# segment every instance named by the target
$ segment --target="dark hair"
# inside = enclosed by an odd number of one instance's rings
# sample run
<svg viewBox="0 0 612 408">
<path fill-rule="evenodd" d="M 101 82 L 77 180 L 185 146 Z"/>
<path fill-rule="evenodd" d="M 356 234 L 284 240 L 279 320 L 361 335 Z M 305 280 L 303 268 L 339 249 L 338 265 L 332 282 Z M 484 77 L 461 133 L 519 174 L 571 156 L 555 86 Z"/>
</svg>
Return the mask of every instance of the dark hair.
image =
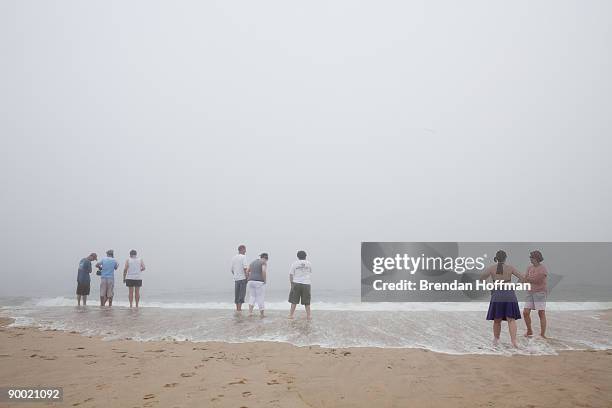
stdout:
<svg viewBox="0 0 612 408">
<path fill-rule="evenodd" d="M 503 272 L 503 264 L 506 260 L 507 256 L 506 252 L 502 250 L 498 250 L 494 258 L 494 261 L 497 262 L 497 266 L 496 273 L 498 274 L 502 274 Z"/>
<path fill-rule="evenodd" d="M 268 257 L 268 254 L 266 253 L 261 253 L 260 256 L 260 258 L 265 258 L 267 261 Z"/>
<path fill-rule="evenodd" d="M 535 250 L 531 252 L 530 253 L 530 258 L 536 259 L 539 263 L 543 261 L 543 257 L 541 252 L 539 250 Z"/>
<path fill-rule="evenodd" d="M 305 260 L 307 255 L 305 251 L 301 250 L 297 252 L 297 258 L 300 260 Z"/>
<path fill-rule="evenodd" d="M 238 251 L 245 250 L 246 250 L 246 246 L 244 245 L 239 245 L 238 247 Z"/>
<path fill-rule="evenodd" d="M 132 249 L 130 252 L 130 256 L 134 256 L 137 255 L 137 251 Z"/>
<path fill-rule="evenodd" d="M 110 249 L 106 251 L 106 253 L 108 256 L 112 256 L 114 255 L 114 251 L 111 249 Z"/>
</svg>

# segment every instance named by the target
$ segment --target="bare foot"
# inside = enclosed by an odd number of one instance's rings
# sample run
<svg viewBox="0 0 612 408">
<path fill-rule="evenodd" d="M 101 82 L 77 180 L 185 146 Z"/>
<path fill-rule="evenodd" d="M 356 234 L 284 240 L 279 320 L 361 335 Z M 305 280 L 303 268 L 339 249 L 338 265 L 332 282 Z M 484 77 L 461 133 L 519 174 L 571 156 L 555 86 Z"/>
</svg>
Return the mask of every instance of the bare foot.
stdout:
<svg viewBox="0 0 612 408">
<path fill-rule="evenodd" d="M 544 334 L 540 334 L 540 337 L 544 339 L 548 339 L 548 337 Z"/>
<path fill-rule="evenodd" d="M 530 331 L 528 331 L 523 335 L 526 337 L 532 337 L 533 335 L 534 334 Z"/>
<path fill-rule="evenodd" d="M 493 345 L 494 347 L 498 346 L 499 342 L 499 339 L 498 338 L 494 338 L 493 341 Z"/>
<path fill-rule="evenodd" d="M 514 348 L 518 349 L 519 347 L 518 343 L 515 341 L 513 341 L 512 344 Z"/>
</svg>

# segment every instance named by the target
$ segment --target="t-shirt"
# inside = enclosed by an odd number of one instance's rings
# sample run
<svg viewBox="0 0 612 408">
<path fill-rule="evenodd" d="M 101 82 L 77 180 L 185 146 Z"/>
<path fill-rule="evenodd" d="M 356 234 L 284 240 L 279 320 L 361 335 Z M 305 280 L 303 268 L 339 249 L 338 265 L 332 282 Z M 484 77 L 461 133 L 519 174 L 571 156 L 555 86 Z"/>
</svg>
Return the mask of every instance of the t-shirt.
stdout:
<svg viewBox="0 0 612 408">
<path fill-rule="evenodd" d="M 233 275 L 235 281 L 242 280 L 246 279 L 245 270 L 248 266 L 247 260 L 246 259 L 246 255 L 242 254 L 237 254 L 232 258 L 231 267 L 231 271 Z"/>
<path fill-rule="evenodd" d="M 113 258 L 109 257 L 103 257 L 99 263 L 100 265 L 101 263 L 101 278 L 109 278 L 114 279 L 114 272 L 118 265 L 117 261 Z"/>
<path fill-rule="evenodd" d="M 546 292 L 547 288 L 546 280 L 548 271 L 546 267 L 542 263 L 537 266 L 532 265 L 528 267 L 525 278 L 525 281 L 531 283 L 530 293 L 539 292 Z"/>
<path fill-rule="evenodd" d="M 141 258 L 134 257 L 130 257 L 127 261 L 128 268 L 126 276 L 126 279 L 135 280 L 142 280 L 142 271 L 141 271 L 143 263 Z"/>
<path fill-rule="evenodd" d="M 79 263 L 79 265 L 77 277 L 77 282 L 82 283 L 89 283 L 90 281 L 90 274 L 92 270 L 91 263 L 91 261 L 87 258 L 83 258 Z"/>
<path fill-rule="evenodd" d="M 264 263 L 261 258 L 258 258 L 251 262 L 249 266 L 250 271 L 248 279 L 250 281 L 264 281 L 263 276 L 263 267 Z"/>
<path fill-rule="evenodd" d="M 299 260 L 294 262 L 291 266 L 289 274 L 293 277 L 293 282 L 296 283 L 306 284 L 311 285 L 311 263 L 306 260 Z"/>
</svg>

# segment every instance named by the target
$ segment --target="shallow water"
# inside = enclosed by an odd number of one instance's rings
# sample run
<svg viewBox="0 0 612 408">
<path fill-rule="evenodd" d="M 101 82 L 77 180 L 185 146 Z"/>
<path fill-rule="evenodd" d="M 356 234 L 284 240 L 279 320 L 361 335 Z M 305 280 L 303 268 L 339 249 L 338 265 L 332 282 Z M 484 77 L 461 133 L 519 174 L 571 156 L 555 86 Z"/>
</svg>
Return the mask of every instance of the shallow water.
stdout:
<svg viewBox="0 0 612 408">
<path fill-rule="evenodd" d="M 521 348 L 517 351 L 510 347 L 505 323 L 500 346 L 493 347 L 491 340 L 492 323 L 485 320 L 487 303 L 383 303 L 323 302 L 313 303 L 313 321 L 307 321 L 299 305 L 295 320 L 287 320 L 287 301 L 268 302 L 265 318 L 243 312 L 235 314 L 231 303 L 216 302 L 202 303 L 183 303 L 157 300 L 149 303 L 143 302 L 140 309 L 129 309 L 124 302 L 118 302 L 110 309 L 91 304 L 86 307 L 76 307 L 74 299 L 59 297 L 39 299 L 1 299 L 0 315 L 16 318 L 14 326 L 30 326 L 57 330 L 76 331 L 85 335 L 98 335 L 106 339 L 132 339 L 141 341 L 168 340 L 240 342 L 263 341 L 285 342 L 299 346 L 317 345 L 330 348 L 353 347 L 418 348 L 453 354 L 555 354 L 561 350 L 606 349 L 612 348 L 612 328 L 609 323 L 598 318 L 602 309 L 611 307 L 608 303 L 590 304 L 567 303 L 551 304 L 547 312 L 550 340 L 520 338 Z M 523 333 L 524 323 L 519 320 L 519 333 Z M 537 330 L 539 323 L 536 315 L 534 323 Z"/>
</svg>

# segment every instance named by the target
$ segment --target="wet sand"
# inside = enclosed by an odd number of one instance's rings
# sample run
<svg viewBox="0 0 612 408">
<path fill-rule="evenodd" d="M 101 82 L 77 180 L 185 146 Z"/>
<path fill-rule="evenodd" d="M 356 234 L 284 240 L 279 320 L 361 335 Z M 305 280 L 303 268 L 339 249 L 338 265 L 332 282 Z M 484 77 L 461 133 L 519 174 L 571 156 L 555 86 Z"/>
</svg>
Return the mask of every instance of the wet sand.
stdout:
<svg viewBox="0 0 612 408">
<path fill-rule="evenodd" d="M 0 406 L 32 407 L 51 406 L 85 407 L 382 407 L 612 407 L 612 351 L 581 351 L 563 352 L 556 356 L 533 356 L 449 355 L 414 349 L 388 349 L 366 348 L 328 349 L 316 347 L 296 347 L 288 344 L 267 342 L 237 344 L 217 343 L 106 341 L 73 333 L 25 328 L 9 328 L 7 319 L 0 320 L 0 386 L 55 386 L 64 388 L 64 402 L 55 404 L 41 403 L 0 404 Z M 604 318 L 610 321 L 612 316 L 608 311 Z"/>
</svg>

